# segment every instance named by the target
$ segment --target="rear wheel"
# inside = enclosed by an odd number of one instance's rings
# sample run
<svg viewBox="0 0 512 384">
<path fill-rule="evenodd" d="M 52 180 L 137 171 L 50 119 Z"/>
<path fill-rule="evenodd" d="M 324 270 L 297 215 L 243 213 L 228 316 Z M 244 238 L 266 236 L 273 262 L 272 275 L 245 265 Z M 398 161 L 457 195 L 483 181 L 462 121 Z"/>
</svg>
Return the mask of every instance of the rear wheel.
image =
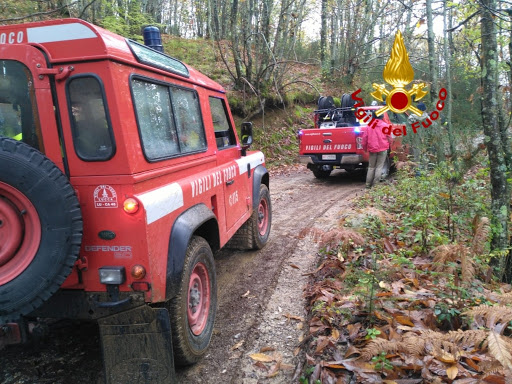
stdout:
<svg viewBox="0 0 512 384">
<path fill-rule="evenodd" d="M 330 176 L 330 175 L 332 171 L 330 170 L 323 169 L 322 167 L 318 167 L 314 169 L 312 169 L 312 171 L 314 175 L 317 179 L 324 179 Z"/>
<path fill-rule="evenodd" d="M 210 342 L 213 330 L 217 304 L 217 289 L 215 267 L 212 251 L 206 240 L 201 237 L 193 236 L 187 249 L 183 274 L 178 295 L 169 302 L 169 310 L 172 329 L 173 347 L 176 365 L 189 365 L 197 362 L 205 354 Z"/>
<path fill-rule="evenodd" d="M 59 287 L 69 274 L 79 253 L 82 234 L 82 221 L 79 203 L 73 188 L 66 177 L 57 166 L 42 154 L 24 143 L 5 138 L 0 138 L 0 163 L 2 169 L 0 173 L 0 324 L 15 320 L 41 306 Z"/>
</svg>

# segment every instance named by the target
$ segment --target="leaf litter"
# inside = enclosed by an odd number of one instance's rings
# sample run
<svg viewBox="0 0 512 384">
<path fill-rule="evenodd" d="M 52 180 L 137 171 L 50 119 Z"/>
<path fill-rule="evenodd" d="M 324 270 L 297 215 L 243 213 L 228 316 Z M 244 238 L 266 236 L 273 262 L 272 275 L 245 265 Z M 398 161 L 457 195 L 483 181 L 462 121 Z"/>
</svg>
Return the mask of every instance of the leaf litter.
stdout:
<svg viewBox="0 0 512 384">
<path fill-rule="evenodd" d="M 319 265 L 314 271 L 308 272 L 309 282 L 305 290 L 308 314 L 306 335 L 294 353 L 304 350 L 306 357 L 299 383 L 394 383 L 398 384 L 429 383 L 451 383 L 458 384 L 489 383 L 512 384 L 512 290 L 509 284 L 489 283 L 487 266 L 480 258 L 489 240 L 489 220 L 483 216 L 476 219 L 475 229 L 465 242 L 445 244 L 432 244 L 430 250 L 419 247 L 422 239 L 413 225 L 408 234 L 403 231 L 404 224 L 408 219 L 405 213 L 389 209 L 387 213 L 371 206 L 344 215 L 339 228 L 325 232 L 315 229 L 304 230 L 299 236 L 310 236 L 320 244 Z M 347 226 L 355 216 L 357 225 Z"/>
</svg>

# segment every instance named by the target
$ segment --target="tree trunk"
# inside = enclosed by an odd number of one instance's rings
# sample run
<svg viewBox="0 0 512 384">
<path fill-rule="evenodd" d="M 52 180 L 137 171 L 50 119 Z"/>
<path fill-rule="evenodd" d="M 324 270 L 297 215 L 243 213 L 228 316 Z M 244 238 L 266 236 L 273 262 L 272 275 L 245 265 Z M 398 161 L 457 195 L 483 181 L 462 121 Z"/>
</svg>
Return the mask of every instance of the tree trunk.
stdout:
<svg viewBox="0 0 512 384">
<path fill-rule="evenodd" d="M 220 35 L 219 16 L 218 5 L 217 0 L 212 0 L 211 16 L 213 24 L 213 36 L 215 40 L 216 40 L 220 39 Z"/>
<path fill-rule="evenodd" d="M 231 32 L 232 46 L 232 50 L 235 66 L 236 76 L 235 83 L 237 88 L 241 90 L 242 80 L 242 76 L 241 61 L 239 49 L 239 44 L 237 27 L 238 11 L 238 0 L 233 0 L 233 4 L 231 14 Z"/>
<path fill-rule="evenodd" d="M 327 22 L 328 16 L 327 12 L 328 0 L 322 0 L 321 5 L 321 30 L 320 35 L 321 33 L 320 40 L 320 58 L 322 67 L 323 69 L 326 64 L 327 54 L 326 56 L 327 49 Z"/>
<path fill-rule="evenodd" d="M 252 83 L 253 77 L 253 64 L 252 43 L 254 40 L 259 38 L 259 36 L 252 36 L 252 18 L 254 11 L 254 0 L 246 0 L 245 3 L 247 8 L 246 11 L 246 18 L 243 25 L 242 30 L 242 35 L 244 39 L 244 44 L 245 50 L 244 59 L 247 59 L 246 66 L 245 77 L 248 82 Z M 256 89 L 258 89 L 260 85 L 256 85 Z"/>
<path fill-rule="evenodd" d="M 431 82 L 430 89 L 431 102 L 435 103 L 438 95 L 437 88 L 437 68 L 435 60 L 435 46 L 434 48 L 435 39 L 433 27 L 432 4 L 432 0 L 426 0 L 427 22 L 428 35 L 427 39 L 428 47 L 428 55 L 430 78 Z"/>
<path fill-rule="evenodd" d="M 497 86 L 498 67 L 496 29 L 493 20 L 492 10 L 496 9 L 496 0 L 482 0 L 480 4 L 481 17 L 481 37 L 482 43 L 481 78 L 483 89 L 483 93 L 481 97 L 483 125 L 490 165 L 492 225 L 493 229 L 492 250 L 505 250 L 508 245 L 508 223 L 510 208 L 510 188 L 507 182 L 509 172 L 504 145 L 508 144 L 502 140 L 499 123 L 498 96 Z M 510 280 L 510 271 L 505 270 L 507 258 L 502 258 L 497 266 L 499 267 L 498 273 L 507 280 Z"/>
<path fill-rule="evenodd" d="M 221 29 L 219 38 L 222 40 L 226 38 L 227 33 L 228 21 L 228 13 L 227 9 L 228 9 L 229 0 L 223 0 L 222 3 L 221 25 Z"/>
<path fill-rule="evenodd" d="M 452 11 L 447 9 L 447 0 L 445 0 L 443 10 L 444 39 L 443 44 L 444 51 L 445 71 L 445 78 L 447 94 L 447 97 L 445 101 L 445 116 L 450 148 L 450 153 L 452 157 L 452 161 L 456 164 L 456 155 L 455 146 L 452 129 L 452 93 L 451 70 L 451 61 L 452 53 L 450 49 L 448 34 L 452 34 L 446 30 L 451 28 L 452 17 L 447 15 L 447 13 Z M 449 21 L 446 21 L 448 17 Z"/>
<path fill-rule="evenodd" d="M 329 73 L 332 75 L 334 71 L 336 53 L 335 55 L 336 49 L 336 40 L 338 31 L 337 26 L 337 12 L 331 12 L 330 23 L 331 23 L 330 46 L 330 60 Z"/>
<path fill-rule="evenodd" d="M 434 44 L 435 44 L 435 37 L 433 27 L 432 4 L 432 0 L 426 0 L 427 24 L 428 33 L 427 38 L 428 48 L 429 66 L 430 78 L 431 82 L 430 89 L 430 97 L 432 105 L 437 102 L 438 92 L 438 84 L 437 69 L 438 63 L 436 59 L 437 58 Z M 440 122 L 434 124 L 428 129 L 427 138 L 428 145 L 434 149 L 437 159 L 437 164 L 445 160 L 444 151 L 444 138 L 442 134 L 442 127 L 440 127 Z"/>
</svg>

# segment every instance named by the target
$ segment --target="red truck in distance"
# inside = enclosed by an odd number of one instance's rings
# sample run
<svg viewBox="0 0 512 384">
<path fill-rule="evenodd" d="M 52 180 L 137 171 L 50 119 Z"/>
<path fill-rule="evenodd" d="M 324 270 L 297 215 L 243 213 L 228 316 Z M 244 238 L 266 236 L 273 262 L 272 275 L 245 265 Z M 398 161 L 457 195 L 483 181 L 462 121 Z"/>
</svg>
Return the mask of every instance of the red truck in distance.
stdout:
<svg viewBox="0 0 512 384">
<path fill-rule="evenodd" d="M 344 94 L 341 100 L 341 107 L 335 107 L 333 97 L 320 97 L 318 103 L 318 109 L 314 111 L 314 128 L 301 130 L 298 131 L 299 149 L 299 161 L 307 166 L 313 173 L 315 177 L 320 179 L 327 178 L 334 169 L 343 169 L 349 172 L 368 168 L 369 154 L 362 149 L 362 135 L 368 127 L 363 120 L 357 119 L 355 114 L 356 108 L 354 107 L 355 101 L 350 94 Z M 393 157 L 402 151 L 400 138 L 390 134 L 393 138 L 391 150 L 383 171 L 383 177 L 387 176 L 391 167 Z M 395 129 L 403 130 L 403 122 L 398 115 L 385 113 L 383 120 Z M 359 108 L 369 113 L 380 108 L 380 106 L 364 106 Z"/>
<path fill-rule="evenodd" d="M 21 341 L 27 333 L 24 325 L 38 317 L 98 320 L 107 383 L 175 383 L 174 364 L 193 364 L 205 354 L 213 331 L 217 301 L 214 253 L 227 244 L 244 249 L 260 249 L 268 242 L 272 216 L 268 174 L 263 153 L 249 150 L 252 139 L 252 123 L 242 123 L 240 142 L 223 87 L 182 62 L 161 52 L 161 40 L 154 35 L 155 28 L 148 30 L 153 48 L 120 36 L 79 19 L 65 19 L 14 25 L 0 26 L 0 347 Z"/>
</svg>

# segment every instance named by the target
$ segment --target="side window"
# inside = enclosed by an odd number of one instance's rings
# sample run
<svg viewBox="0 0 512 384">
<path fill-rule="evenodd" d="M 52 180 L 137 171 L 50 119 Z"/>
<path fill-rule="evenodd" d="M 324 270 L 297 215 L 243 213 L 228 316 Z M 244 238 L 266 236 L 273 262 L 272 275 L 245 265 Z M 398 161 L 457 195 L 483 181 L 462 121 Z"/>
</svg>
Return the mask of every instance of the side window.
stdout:
<svg viewBox="0 0 512 384">
<path fill-rule="evenodd" d="M 170 100 L 169 93 L 169 87 L 135 79 L 131 81 L 135 106 L 142 144 L 144 153 L 148 160 L 157 160 L 175 155 L 180 152 Z"/>
<path fill-rule="evenodd" d="M 197 94 L 190 90 L 178 88 L 171 88 L 172 101 L 174 110 L 176 115 L 176 122 L 181 151 L 184 153 L 197 151 L 206 149 L 206 141 Z"/>
<path fill-rule="evenodd" d="M 230 125 L 224 102 L 222 101 L 224 100 L 210 96 L 209 101 L 212 118 L 215 134 L 216 142 L 218 149 L 222 149 L 234 145 L 236 145 L 236 141 L 233 129 Z"/>
<path fill-rule="evenodd" d="M 0 60 L 0 136 L 6 136 L 23 142 L 43 152 L 44 152 L 42 141 L 41 132 L 35 97 L 35 93 L 32 76 L 29 70 L 20 62 L 9 60 Z"/>
<path fill-rule="evenodd" d="M 132 90 L 138 124 L 143 150 L 148 161 L 155 161 L 165 159 L 173 156 L 201 151 L 206 149 L 206 140 L 198 97 L 196 91 L 146 81 L 138 78 L 132 78 Z"/>
<path fill-rule="evenodd" d="M 83 76 L 71 78 L 67 85 L 69 109 L 75 150 L 77 154 L 82 160 L 89 161 L 104 161 L 109 159 L 115 154 L 115 147 L 112 131 L 108 117 L 102 84 L 98 78 L 94 76 Z"/>
</svg>

